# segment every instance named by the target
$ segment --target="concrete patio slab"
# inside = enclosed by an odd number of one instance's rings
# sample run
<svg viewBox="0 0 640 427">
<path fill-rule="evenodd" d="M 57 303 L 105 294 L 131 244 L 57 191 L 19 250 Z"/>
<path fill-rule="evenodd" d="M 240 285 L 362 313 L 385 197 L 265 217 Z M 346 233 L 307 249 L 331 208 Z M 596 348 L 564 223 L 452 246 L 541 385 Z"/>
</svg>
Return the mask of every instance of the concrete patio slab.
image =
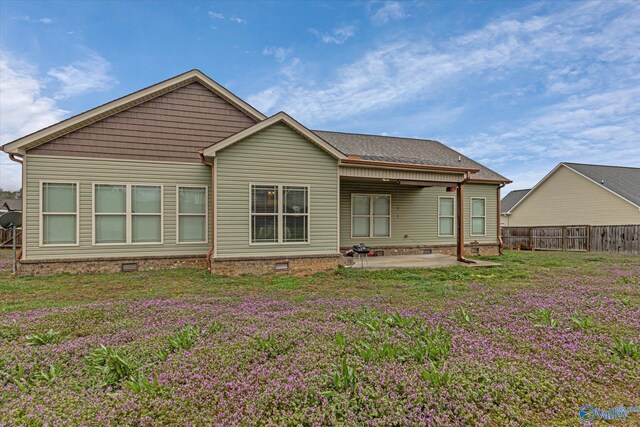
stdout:
<svg viewBox="0 0 640 427">
<path fill-rule="evenodd" d="M 473 268 L 489 267 L 500 266 L 501 264 L 493 262 L 478 260 L 471 258 L 472 263 L 468 263 L 458 262 L 456 257 L 443 254 L 425 254 L 421 255 L 401 255 L 373 257 L 367 257 L 364 263 L 364 267 L 361 267 L 361 263 L 360 259 L 354 259 L 354 264 L 346 267 L 353 268 L 378 269 L 409 268 L 437 268 L 455 266 L 463 266 Z"/>
</svg>

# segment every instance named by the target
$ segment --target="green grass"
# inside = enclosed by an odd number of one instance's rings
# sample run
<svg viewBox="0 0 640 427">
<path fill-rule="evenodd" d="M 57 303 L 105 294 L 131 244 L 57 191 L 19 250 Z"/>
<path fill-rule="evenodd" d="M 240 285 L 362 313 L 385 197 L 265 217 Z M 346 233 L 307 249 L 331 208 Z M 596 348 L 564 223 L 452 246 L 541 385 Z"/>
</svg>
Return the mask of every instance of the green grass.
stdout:
<svg viewBox="0 0 640 427">
<path fill-rule="evenodd" d="M 394 425 L 419 424 L 417 414 L 438 417 L 438 425 L 576 425 L 579 406 L 588 402 L 598 407 L 633 406 L 640 386 L 639 325 L 636 314 L 640 301 L 638 257 L 599 254 L 508 251 L 504 256 L 480 258 L 501 263 L 500 267 L 373 270 L 344 269 L 302 277 L 260 276 L 221 277 L 195 268 L 126 273 L 13 277 L 7 270 L 0 271 L 0 414 L 0 425 L 88 424 L 102 413 L 112 425 L 231 424 L 236 416 L 250 424 L 324 425 Z"/>
</svg>

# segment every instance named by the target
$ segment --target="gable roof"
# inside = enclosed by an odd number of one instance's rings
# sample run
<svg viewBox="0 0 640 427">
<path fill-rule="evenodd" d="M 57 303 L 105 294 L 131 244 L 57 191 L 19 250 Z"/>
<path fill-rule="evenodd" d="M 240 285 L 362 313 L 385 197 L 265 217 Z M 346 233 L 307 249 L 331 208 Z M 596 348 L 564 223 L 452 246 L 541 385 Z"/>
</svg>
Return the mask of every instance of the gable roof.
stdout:
<svg viewBox="0 0 640 427">
<path fill-rule="evenodd" d="M 22 200 L 20 199 L 8 199 L 0 201 L 0 209 L 7 209 L 10 211 L 18 211 L 22 210 Z"/>
<path fill-rule="evenodd" d="M 632 203 L 640 208 L 640 168 L 613 166 L 572 163 L 564 163 L 564 165 Z"/>
<path fill-rule="evenodd" d="M 564 167 L 585 178 L 607 191 L 608 191 L 636 207 L 640 208 L 640 168 L 600 165 L 561 162 L 541 180 L 526 194 L 509 209 L 507 213 L 511 212 L 534 192 L 549 178 L 560 168 Z"/>
<path fill-rule="evenodd" d="M 347 157 L 340 151 L 313 132 L 308 129 L 284 112 L 280 112 L 260 122 L 202 150 L 203 155 L 209 157 L 215 157 L 217 152 L 250 136 L 255 134 L 268 127 L 280 123 L 285 124 L 305 138 L 329 154 L 338 159 L 343 159 Z"/>
<path fill-rule="evenodd" d="M 514 190 L 508 193 L 501 201 L 501 213 L 506 213 L 528 193 L 531 189 L 524 189 L 520 190 Z"/>
<path fill-rule="evenodd" d="M 483 180 L 501 182 L 511 182 L 510 180 L 437 141 L 407 138 L 348 133 L 315 130 L 314 133 L 343 153 L 349 156 L 356 156 L 364 160 L 443 167 L 479 170 L 471 175 L 471 180 Z"/>
<path fill-rule="evenodd" d="M 6 144 L 2 147 L 3 151 L 13 154 L 24 154 L 25 151 L 98 121 L 162 95 L 183 86 L 196 82 L 201 84 L 242 111 L 250 117 L 257 121 L 264 120 L 266 116 L 197 69 L 194 69 L 169 79 L 102 105 L 25 136 Z"/>
</svg>

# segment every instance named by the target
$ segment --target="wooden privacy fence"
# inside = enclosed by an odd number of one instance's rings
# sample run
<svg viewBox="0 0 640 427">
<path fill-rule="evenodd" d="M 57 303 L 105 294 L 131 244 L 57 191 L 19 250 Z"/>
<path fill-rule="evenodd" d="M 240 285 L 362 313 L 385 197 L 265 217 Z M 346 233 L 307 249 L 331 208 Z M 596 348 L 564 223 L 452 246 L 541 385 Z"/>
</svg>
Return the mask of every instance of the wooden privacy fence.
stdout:
<svg viewBox="0 0 640 427">
<path fill-rule="evenodd" d="M 0 248 L 11 248 L 13 244 L 12 230 L 7 230 L 0 228 Z M 16 238 L 17 242 L 16 243 L 17 247 L 21 247 L 22 233 L 22 229 L 16 229 Z"/>
<path fill-rule="evenodd" d="M 512 227 L 502 227 L 502 235 L 505 248 L 515 249 L 563 251 L 601 252 L 620 253 L 640 255 L 640 224 L 634 225 L 612 225 L 596 226 L 582 225 L 560 226 Z"/>
</svg>

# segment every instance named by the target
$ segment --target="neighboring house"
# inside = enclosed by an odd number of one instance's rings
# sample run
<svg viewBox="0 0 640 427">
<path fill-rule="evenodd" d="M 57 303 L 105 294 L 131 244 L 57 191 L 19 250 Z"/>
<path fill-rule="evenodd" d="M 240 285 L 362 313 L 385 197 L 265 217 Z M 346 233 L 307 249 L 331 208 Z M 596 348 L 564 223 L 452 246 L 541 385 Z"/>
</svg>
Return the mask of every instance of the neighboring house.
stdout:
<svg viewBox="0 0 640 427">
<path fill-rule="evenodd" d="M 20 199 L 8 199 L 0 201 L 0 213 L 4 213 L 10 211 L 21 211 L 22 209 L 22 200 Z"/>
<path fill-rule="evenodd" d="M 501 213 L 503 226 L 583 225 L 611 225 L 640 224 L 640 168 L 568 163 L 564 162 L 559 164 L 532 189 L 512 191 L 502 201 Z"/>
<path fill-rule="evenodd" d="M 24 275 L 64 271 L 113 271 L 182 265 L 210 267 L 214 273 L 303 272 L 335 268 L 342 262 L 341 254 L 360 241 L 387 254 L 441 252 L 464 255 L 465 244 L 467 252 L 496 253 L 498 246 L 500 189 L 508 179 L 435 141 L 309 130 L 283 112 L 267 117 L 198 70 L 193 70 L 21 138 L 2 147 L 14 160 L 23 162 L 23 197 L 27 199 L 24 226 L 25 243 L 19 268 Z"/>
<path fill-rule="evenodd" d="M 523 198 L 531 189 L 523 189 L 521 190 L 514 190 L 510 192 L 502 199 L 500 204 L 501 214 L 501 226 L 509 226 L 509 217 L 507 214 L 511 208 Z"/>
</svg>

